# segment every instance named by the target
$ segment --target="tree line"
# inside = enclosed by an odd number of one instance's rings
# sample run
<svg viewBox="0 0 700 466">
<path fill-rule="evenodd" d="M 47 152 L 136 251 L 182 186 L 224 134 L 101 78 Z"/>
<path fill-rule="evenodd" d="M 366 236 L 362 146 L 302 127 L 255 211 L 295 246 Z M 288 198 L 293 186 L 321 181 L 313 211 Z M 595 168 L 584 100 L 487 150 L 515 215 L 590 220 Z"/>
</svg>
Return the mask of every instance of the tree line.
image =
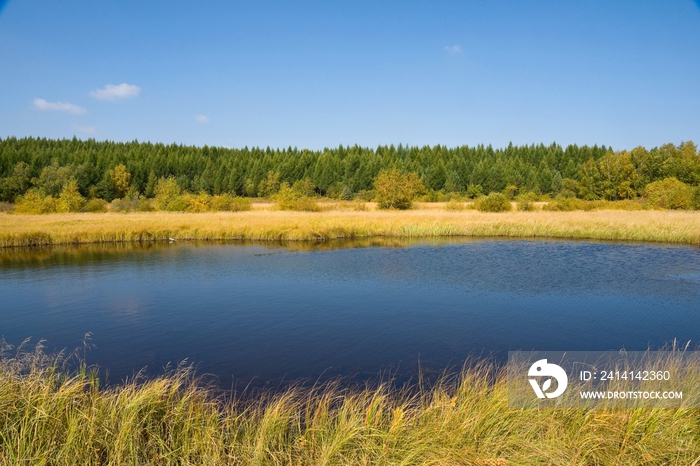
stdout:
<svg viewBox="0 0 700 466">
<path fill-rule="evenodd" d="M 67 185 L 85 198 L 99 198 L 109 201 L 127 196 L 155 197 L 157 186 L 165 180 L 176 183 L 181 192 L 252 197 L 268 197 L 285 185 L 294 186 L 308 194 L 345 198 L 372 191 L 380 171 L 393 169 L 414 174 L 428 193 L 460 193 L 473 197 L 494 192 L 514 192 L 606 200 L 629 199 L 644 195 L 647 184 L 673 178 L 689 186 L 700 186 L 700 156 L 697 146 L 691 141 L 678 144 L 667 144 L 649 149 L 638 147 L 630 151 L 615 151 L 607 146 L 513 145 L 496 149 L 489 145 L 449 147 L 439 145 L 422 147 L 394 145 L 371 148 L 355 146 L 319 150 L 297 149 L 199 147 L 134 141 L 125 143 L 106 141 L 8 137 L 0 140 L 0 200 L 11 202 L 31 191 L 58 198 Z"/>
</svg>

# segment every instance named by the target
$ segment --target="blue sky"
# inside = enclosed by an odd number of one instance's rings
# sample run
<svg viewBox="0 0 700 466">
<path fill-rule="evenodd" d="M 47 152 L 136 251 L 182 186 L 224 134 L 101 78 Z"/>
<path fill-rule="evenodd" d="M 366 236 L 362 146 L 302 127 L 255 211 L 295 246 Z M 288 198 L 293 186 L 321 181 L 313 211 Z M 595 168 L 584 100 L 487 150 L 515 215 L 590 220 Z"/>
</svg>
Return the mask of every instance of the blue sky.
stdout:
<svg viewBox="0 0 700 466">
<path fill-rule="evenodd" d="M 512 143 L 608 144 L 618 149 L 700 139 L 700 6 L 692 0 L 635 1 L 512 1 L 340 2 L 122 1 L 118 2 L 11 0 L 0 4 L 0 136 L 73 137 L 123 141 L 135 140 L 203 145 L 319 148 L 350 144 L 473 145 L 481 143 L 502 146 Z"/>
</svg>

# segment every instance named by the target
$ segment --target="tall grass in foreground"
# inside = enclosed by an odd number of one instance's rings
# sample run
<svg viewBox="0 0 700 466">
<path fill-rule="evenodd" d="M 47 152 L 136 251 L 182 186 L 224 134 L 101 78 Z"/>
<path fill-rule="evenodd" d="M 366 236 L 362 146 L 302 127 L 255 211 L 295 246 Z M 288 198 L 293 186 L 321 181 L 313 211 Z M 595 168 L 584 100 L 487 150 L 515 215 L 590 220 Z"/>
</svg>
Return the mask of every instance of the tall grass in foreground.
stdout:
<svg viewBox="0 0 700 466">
<path fill-rule="evenodd" d="M 690 465 L 700 457 L 700 409 L 508 409 L 505 374 L 484 363 L 469 366 L 456 376 L 444 378 L 430 388 L 418 390 L 394 389 L 387 384 L 351 390 L 334 383 L 311 389 L 295 388 L 254 396 L 228 398 L 198 384 L 187 368 L 159 378 L 104 388 L 85 366 L 68 375 L 60 358 L 48 358 L 39 351 L 2 358 L 0 362 L 0 464 L 129 464 L 344 465 L 432 464 L 437 465 L 497 465 L 520 464 L 584 465 Z"/>
</svg>

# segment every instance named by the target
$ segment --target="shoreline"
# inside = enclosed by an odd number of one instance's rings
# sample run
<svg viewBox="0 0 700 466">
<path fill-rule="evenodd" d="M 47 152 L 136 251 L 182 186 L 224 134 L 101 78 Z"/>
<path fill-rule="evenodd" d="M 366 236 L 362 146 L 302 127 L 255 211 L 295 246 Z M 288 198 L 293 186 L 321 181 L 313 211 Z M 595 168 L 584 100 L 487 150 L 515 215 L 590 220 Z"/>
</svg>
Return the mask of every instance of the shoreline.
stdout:
<svg viewBox="0 0 700 466">
<path fill-rule="evenodd" d="M 406 211 L 342 211 L 304 212 L 265 210 L 255 210 L 242 212 L 188 213 L 77 213 L 36 215 L 0 214 L 0 248 L 80 244 L 145 243 L 167 241 L 194 241 L 321 242 L 333 240 L 384 238 L 408 238 L 493 237 L 522 238 L 584 239 L 683 244 L 700 246 L 700 211 L 627 211 L 615 210 L 556 212 L 537 211 L 529 212 L 485 213 L 472 210 L 453 212 L 435 209 L 418 209 Z"/>
</svg>

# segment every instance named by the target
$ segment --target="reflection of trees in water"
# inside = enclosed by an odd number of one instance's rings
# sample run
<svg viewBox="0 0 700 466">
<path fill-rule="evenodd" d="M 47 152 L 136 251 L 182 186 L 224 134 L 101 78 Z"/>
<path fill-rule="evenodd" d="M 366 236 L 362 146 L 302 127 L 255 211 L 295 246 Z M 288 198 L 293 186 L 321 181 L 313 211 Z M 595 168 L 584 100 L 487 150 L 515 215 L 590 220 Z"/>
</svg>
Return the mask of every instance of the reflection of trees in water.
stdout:
<svg viewBox="0 0 700 466">
<path fill-rule="evenodd" d="M 164 242 L 122 243 L 110 243 L 67 245 L 47 247 L 21 247 L 0 249 L 0 267 L 5 268 L 58 265 L 78 265 L 122 258 L 146 257 L 153 253 L 164 253 L 170 250 L 184 246 L 204 247 L 212 245 L 251 246 L 261 246 L 274 250 L 282 249 L 286 252 L 303 251 L 307 252 L 324 251 L 353 248 L 385 247 L 400 248 L 420 244 L 431 245 L 454 243 L 456 240 L 439 240 L 384 238 L 368 238 L 355 240 L 303 241 L 239 241 L 233 242 L 211 241 L 202 242 L 196 241 L 169 244 Z"/>
<path fill-rule="evenodd" d="M 159 249 L 162 245 L 151 243 L 113 243 L 105 244 L 68 245 L 50 247 L 34 247 L 6 248 L 0 250 L 0 268 L 17 268 L 38 267 L 60 265 L 78 265 L 112 260 L 129 257 L 136 255 L 142 256 L 146 253 Z"/>
<path fill-rule="evenodd" d="M 252 274 L 264 270 L 284 276 L 323 276 L 333 280 L 354 278 L 366 281 L 398 280 L 420 283 L 422 287 L 439 286 L 534 294 L 547 293 L 561 294 L 633 292 L 636 297 L 647 294 L 692 297 L 698 296 L 698 249 L 692 247 L 584 240 L 457 238 L 390 238 L 375 237 L 354 240 L 300 241 L 239 241 L 233 242 L 211 241 L 180 241 L 176 242 L 91 244 L 49 247 L 0 249 L 0 270 L 19 270 L 63 266 L 100 266 L 110 268 L 119 264 L 154 265 L 166 260 L 176 270 L 185 270 L 190 264 L 207 263 L 206 268 L 214 273 L 226 273 L 233 258 L 274 256 L 291 253 L 340 251 L 344 249 L 379 249 L 356 255 L 306 257 L 300 256 L 296 259 L 261 263 L 235 259 L 238 266 Z M 220 255 L 223 262 L 207 262 Z"/>
</svg>

